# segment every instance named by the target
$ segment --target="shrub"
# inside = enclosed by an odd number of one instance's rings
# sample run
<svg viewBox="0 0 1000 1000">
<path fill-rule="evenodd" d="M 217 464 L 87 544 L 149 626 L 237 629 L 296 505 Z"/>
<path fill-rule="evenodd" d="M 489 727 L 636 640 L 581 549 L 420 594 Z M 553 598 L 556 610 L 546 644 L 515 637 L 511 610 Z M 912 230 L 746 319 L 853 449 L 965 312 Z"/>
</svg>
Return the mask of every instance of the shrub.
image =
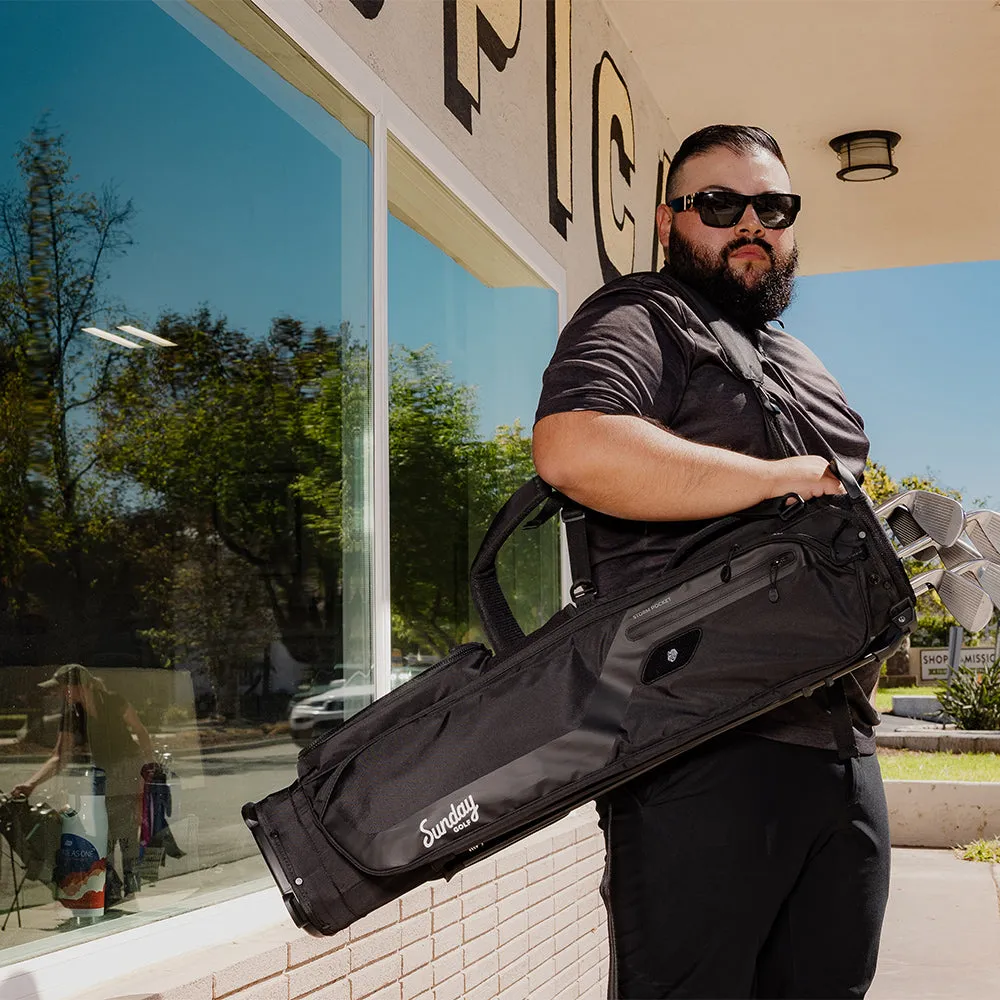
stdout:
<svg viewBox="0 0 1000 1000">
<path fill-rule="evenodd" d="M 162 717 L 162 723 L 165 725 L 181 725 L 192 721 L 194 716 L 193 708 L 186 705 L 176 704 L 170 704 L 164 711 Z"/>
<path fill-rule="evenodd" d="M 989 839 L 978 839 L 963 847 L 958 848 L 956 853 L 960 859 L 970 861 L 981 861 L 995 864 L 1000 863 L 1000 837 Z"/>
<path fill-rule="evenodd" d="M 959 729 L 974 730 L 1000 730 L 1000 659 L 985 669 L 974 669 L 967 667 L 960 667 L 953 673 L 951 681 L 937 696 L 944 711 L 954 719 Z"/>
</svg>

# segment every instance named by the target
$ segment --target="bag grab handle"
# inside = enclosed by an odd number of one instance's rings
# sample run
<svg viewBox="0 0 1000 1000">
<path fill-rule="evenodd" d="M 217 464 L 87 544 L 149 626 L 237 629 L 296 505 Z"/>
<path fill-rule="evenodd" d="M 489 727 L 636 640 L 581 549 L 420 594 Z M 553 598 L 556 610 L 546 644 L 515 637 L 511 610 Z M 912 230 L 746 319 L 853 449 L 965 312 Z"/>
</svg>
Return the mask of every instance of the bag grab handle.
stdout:
<svg viewBox="0 0 1000 1000">
<path fill-rule="evenodd" d="M 537 508 L 548 500 L 559 499 L 559 495 L 536 475 L 515 491 L 497 513 L 489 526 L 472 563 L 470 573 L 470 589 L 486 635 L 495 652 L 499 653 L 523 640 L 525 634 L 515 619 L 497 578 L 496 559 L 503 545 L 525 519 Z"/>
</svg>

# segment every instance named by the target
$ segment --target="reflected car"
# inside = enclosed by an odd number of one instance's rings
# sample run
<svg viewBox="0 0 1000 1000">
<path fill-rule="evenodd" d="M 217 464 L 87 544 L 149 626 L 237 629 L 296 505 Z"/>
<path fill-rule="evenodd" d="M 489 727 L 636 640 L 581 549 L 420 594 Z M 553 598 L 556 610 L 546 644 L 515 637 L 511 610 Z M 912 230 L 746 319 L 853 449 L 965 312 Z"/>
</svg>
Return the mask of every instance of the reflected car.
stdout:
<svg viewBox="0 0 1000 1000">
<path fill-rule="evenodd" d="M 369 684 L 346 684 L 334 681 L 325 691 L 306 697 L 292 705 L 289 715 L 290 736 L 298 745 L 305 746 L 324 733 L 339 729 L 348 718 L 370 703 L 374 697 L 374 687 Z"/>
<path fill-rule="evenodd" d="M 344 680 L 336 680 L 327 685 L 314 688 L 293 699 L 289 714 L 289 726 L 292 739 L 301 746 L 306 746 L 323 733 L 339 729 L 348 718 L 370 703 L 374 698 L 374 688 L 372 684 L 359 683 L 364 675 L 357 673 Z M 425 671 L 430 664 L 392 664 L 389 689 L 393 690 Z"/>
</svg>

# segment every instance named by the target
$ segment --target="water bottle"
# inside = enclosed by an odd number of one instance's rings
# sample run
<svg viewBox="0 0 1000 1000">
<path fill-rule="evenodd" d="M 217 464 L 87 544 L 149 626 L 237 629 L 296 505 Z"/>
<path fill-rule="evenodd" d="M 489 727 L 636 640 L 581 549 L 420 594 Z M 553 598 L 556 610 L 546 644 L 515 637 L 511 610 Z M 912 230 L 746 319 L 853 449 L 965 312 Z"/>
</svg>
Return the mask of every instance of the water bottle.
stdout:
<svg viewBox="0 0 1000 1000">
<path fill-rule="evenodd" d="M 104 915 L 108 833 L 108 822 L 105 793 L 106 773 L 102 768 L 87 763 L 69 765 L 65 770 L 71 794 L 71 804 L 62 811 L 62 826 L 56 873 L 57 897 L 63 905 L 72 911 L 75 919 L 81 923 L 96 920 Z"/>
</svg>

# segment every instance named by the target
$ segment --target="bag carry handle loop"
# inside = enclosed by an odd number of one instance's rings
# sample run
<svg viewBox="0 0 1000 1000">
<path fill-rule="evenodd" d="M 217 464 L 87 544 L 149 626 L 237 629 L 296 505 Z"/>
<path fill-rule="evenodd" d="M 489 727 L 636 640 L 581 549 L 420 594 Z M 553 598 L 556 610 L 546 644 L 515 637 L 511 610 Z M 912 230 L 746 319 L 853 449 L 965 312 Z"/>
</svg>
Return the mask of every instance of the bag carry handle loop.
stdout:
<svg viewBox="0 0 1000 1000">
<path fill-rule="evenodd" d="M 498 511 L 486 532 L 471 566 L 470 577 L 470 589 L 486 635 L 495 652 L 499 654 L 524 639 L 525 635 L 515 618 L 499 583 L 496 570 L 496 559 L 503 545 L 525 519 L 540 505 L 557 498 L 555 491 L 536 476 L 520 487 Z"/>
</svg>

